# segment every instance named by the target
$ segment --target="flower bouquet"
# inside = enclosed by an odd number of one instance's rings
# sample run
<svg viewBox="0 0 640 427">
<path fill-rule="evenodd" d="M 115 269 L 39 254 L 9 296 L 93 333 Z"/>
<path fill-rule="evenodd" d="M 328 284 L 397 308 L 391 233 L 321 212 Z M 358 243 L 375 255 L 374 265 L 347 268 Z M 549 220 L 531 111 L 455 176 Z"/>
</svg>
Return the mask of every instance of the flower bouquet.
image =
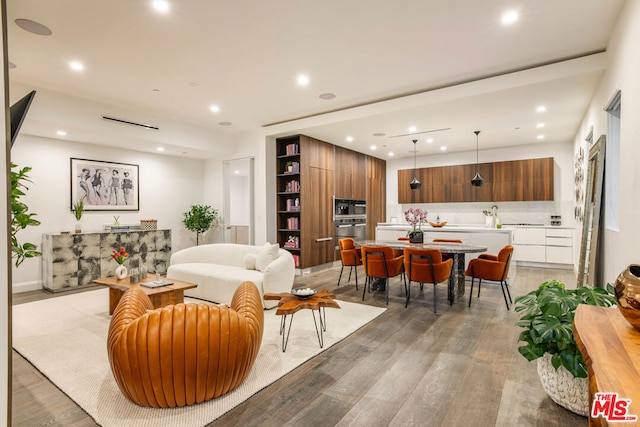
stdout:
<svg viewBox="0 0 640 427">
<path fill-rule="evenodd" d="M 119 264 L 115 271 L 115 275 L 118 280 L 124 279 L 128 273 L 126 266 L 123 264 L 129 259 L 129 253 L 125 251 L 125 247 L 121 247 L 119 251 L 114 249 L 111 256 L 115 261 Z"/>
<path fill-rule="evenodd" d="M 112 249 L 112 257 L 117 263 L 121 265 L 125 263 L 128 259 L 129 257 L 129 253 L 125 251 L 125 247 L 121 247 L 119 251 L 114 249 L 113 251 Z"/>
<path fill-rule="evenodd" d="M 404 212 L 405 220 L 414 228 L 408 234 L 411 243 L 423 243 L 423 233 L 421 229 L 421 224 L 427 222 L 427 216 L 428 212 L 419 208 L 410 208 Z"/>
</svg>

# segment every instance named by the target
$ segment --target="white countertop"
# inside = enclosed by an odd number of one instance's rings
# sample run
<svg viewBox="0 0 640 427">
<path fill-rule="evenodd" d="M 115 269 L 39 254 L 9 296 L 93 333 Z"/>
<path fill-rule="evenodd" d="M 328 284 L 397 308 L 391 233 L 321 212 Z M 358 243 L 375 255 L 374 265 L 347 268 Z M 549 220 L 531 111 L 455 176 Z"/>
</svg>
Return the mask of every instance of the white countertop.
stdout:
<svg viewBox="0 0 640 427">
<path fill-rule="evenodd" d="M 483 224 L 449 224 L 449 223 L 443 227 L 433 227 L 427 224 L 422 226 L 422 231 L 488 231 L 503 232 L 512 230 L 518 228 L 558 229 L 574 229 L 574 227 L 564 226 L 538 225 L 502 225 L 501 229 L 487 226 Z M 408 230 L 412 228 L 411 225 L 404 223 L 378 223 L 376 227 L 401 230 Z"/>
</svg>

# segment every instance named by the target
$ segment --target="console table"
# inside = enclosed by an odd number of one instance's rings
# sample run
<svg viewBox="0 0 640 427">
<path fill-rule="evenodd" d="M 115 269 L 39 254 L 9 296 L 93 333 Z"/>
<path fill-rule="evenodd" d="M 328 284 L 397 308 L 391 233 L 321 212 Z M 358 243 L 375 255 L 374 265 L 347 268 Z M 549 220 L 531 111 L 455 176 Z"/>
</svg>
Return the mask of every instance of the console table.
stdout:
<svg viewBox="0 0 640 427">
<path fill-rule="evenodd" d="M 113 276 L 117 263 L 111 259 L 112 250 L 122 247 L 129 253 L 130 257 L 126 264 L 128 268 L 136 268 L 142 265 L 146 265 L 150 272 L 166 274 L 171 254 L 171 229 L 145 231 L 139 230 L 124 232 L 110 232 L 55 234 L 43 234 L 42 251 L 43 289 L 54 292 L 71 290 L 91 284 L 92 280 L 104 277 Z"/>
<path fill-rule="evenodd" d="M 579 305 L 576 311 L 573 326 L 575 339 L 588 367 L 589 392 L 590 412 L 593 405 L 594 396 L 596 392 L 617 392 L 619 399 L 631 399 L 631 403 L 628 408 L 628 414 L 636 415 L 640 418 L 640 332 L 634 329 L 622 316 L 617 308 L 610 308 L 587 305 Z M 603 417 L 593 418 L 589 417 L 589 426 L 605 426 L 609 425 Z M 637 425 L 633 423 L 621 425 Z"/>
</svg>

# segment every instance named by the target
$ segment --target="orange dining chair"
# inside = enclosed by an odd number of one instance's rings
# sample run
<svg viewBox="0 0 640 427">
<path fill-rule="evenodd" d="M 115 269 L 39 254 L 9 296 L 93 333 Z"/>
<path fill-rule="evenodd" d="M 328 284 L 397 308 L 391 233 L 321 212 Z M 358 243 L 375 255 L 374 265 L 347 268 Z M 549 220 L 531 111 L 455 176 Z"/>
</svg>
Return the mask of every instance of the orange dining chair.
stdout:
<svg viewBox="0 0 640 427">
<path fill-rule="evenodd" d="M 346 266 L 350 267 L 349 271 L 348 284 L 350 280 L 352 272 L 355 270 L 355 276 L 356 290 L 358 290 L 358 283 L 357 266 L 362 265 L 361 252 L 355 246 L 355 240 L 351 238 L 344 238 L 338 240 L 342 265 L 338 282 L 338 286 L 340 285 L 340 281 L 342 276 L 344 267 Z"/>
<path fill-rule="evenodd" d="M 434 313 L 436 313 L 436 292 L 437 284 L 448 280 L 448 296 L 450 304 L 452 304 L 452 286 L 451 279 L 453 264 L 453 259 L 443 260 L 441 252 L 436 249 L 424 249 L 404 248 L 404 264 L 406 277 L 409 281 L 406 287 L 406 300 L 405 309 L 410 301 L 410 289 L 412 281 L 419 282 L 421 291 L 424 283 L 433 283 Z"/>
<path fill-rule="evenodd" d="M 409 243 L 410 239 L 411 238 L 404 236 L 402 236 L 397 238 L 398 241 L 404 244 L 405 243 Z M 398 249 L 394 248 L 393 251 L 394 253 L 394 257 L 397 257 L 403 254 L 403 249 Z"/>
<path fill-rule="evenodd" d="M 389 278 L 401 275 L 404 270 L 403 259 L 403 255 L 394 256 L 394 250 L 389 246 L 373 246 L 363 245 L 361 249 L 364 269 L 366 276 L 367 276 L 363 292 L 363 301 L 367 290 L 367 285 L 371 286 L 371 281 L 376 278 L 385 280 L 386 284 L 386 300 L 387 306 L 389 301 L 389 286 L 390 288 Z M 406 292 L 406 284 L 405 286 L 405 294 Z"/>
<path fill-rule="evenodd" d="M 467 270 L 464 275 L 472 277 L 471 287 L 469 299 L 469 307 L 471 306 L 471 302 L 475 277 L 479 279 L 478 290 L 478 298 L 480 295 L 480 290 L 483 279 L 500 283 L 507 310 L 510 308 L 509 303 L 512 301 L 507 281 L 510 263 L 513 251 L 513 246 L 508 245 L 501 249 L 497 256 L 489 254 L 480 254 L 477 258 L 470 260 Z"/>
<path fill-rule="evenodd" d="M 435 243 L 456 243 L 463 244 L 462 240 L 456 239 L 447 239 L 437 238 L 432 240 Z M 443 260 L 452 259 L 453 259 L 453 255 L 449 254 L 443 254 Z"/>
</svg>

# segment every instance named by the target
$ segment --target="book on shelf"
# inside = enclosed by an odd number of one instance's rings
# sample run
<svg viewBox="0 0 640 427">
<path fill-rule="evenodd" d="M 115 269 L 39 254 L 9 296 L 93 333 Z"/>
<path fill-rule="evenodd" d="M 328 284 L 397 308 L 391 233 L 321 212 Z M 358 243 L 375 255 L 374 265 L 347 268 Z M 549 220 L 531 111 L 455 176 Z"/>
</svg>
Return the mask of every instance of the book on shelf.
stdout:
<svg viewBox="0 0 640 427">
<path fill-rule="evenodd" d="M 299 181 L 295 180 L 290 180 L 292 181 L 287 182 L 285 186 L 285 192 L 300 192 L 300 185 Z"/>
<path fill-rule="evenodd" d="M 299 255 L 296 254 L 292 254 L 294 261 L 294 265 L 295 267 L 299 267 L 300 265 L 300 259 Z"/>
<path fill-rule="evenodd" d="M 299 198 L 295 198 L 297 199 L 287 199 L 286 202 L 286 211 L 299 211 L 300 209 L 300 202 Z"/>
<path fill-rule="evenodd" d="M 285 148 L 285 154 L 288 155 L 295 155 L 299 154 L 299 145 L 296 143 L 290 143 L 292 144 L 287 144 Z"/>
<path fill-rule="evenodd" d="M 298 230 L 299 228 L 299 218 L 297 217 L 289 217 L 291 218 L 287 218 L 287 229 L 294 230 Z"/>
<path fill-rule="evenodd" d="M 295 236 L 289 235 L 286 242 L 283 244 L 284 248 L 293 249 L 299 249 L 299 236 Z"/>
<path fill-rule="evenodd" d="M 300 166 L 299 162 L 287 162 L 284 167 L 284 171 L 283 172 L 284 174 L 288 174 L 299 173 L 300 171 Z"/>
</svg>

